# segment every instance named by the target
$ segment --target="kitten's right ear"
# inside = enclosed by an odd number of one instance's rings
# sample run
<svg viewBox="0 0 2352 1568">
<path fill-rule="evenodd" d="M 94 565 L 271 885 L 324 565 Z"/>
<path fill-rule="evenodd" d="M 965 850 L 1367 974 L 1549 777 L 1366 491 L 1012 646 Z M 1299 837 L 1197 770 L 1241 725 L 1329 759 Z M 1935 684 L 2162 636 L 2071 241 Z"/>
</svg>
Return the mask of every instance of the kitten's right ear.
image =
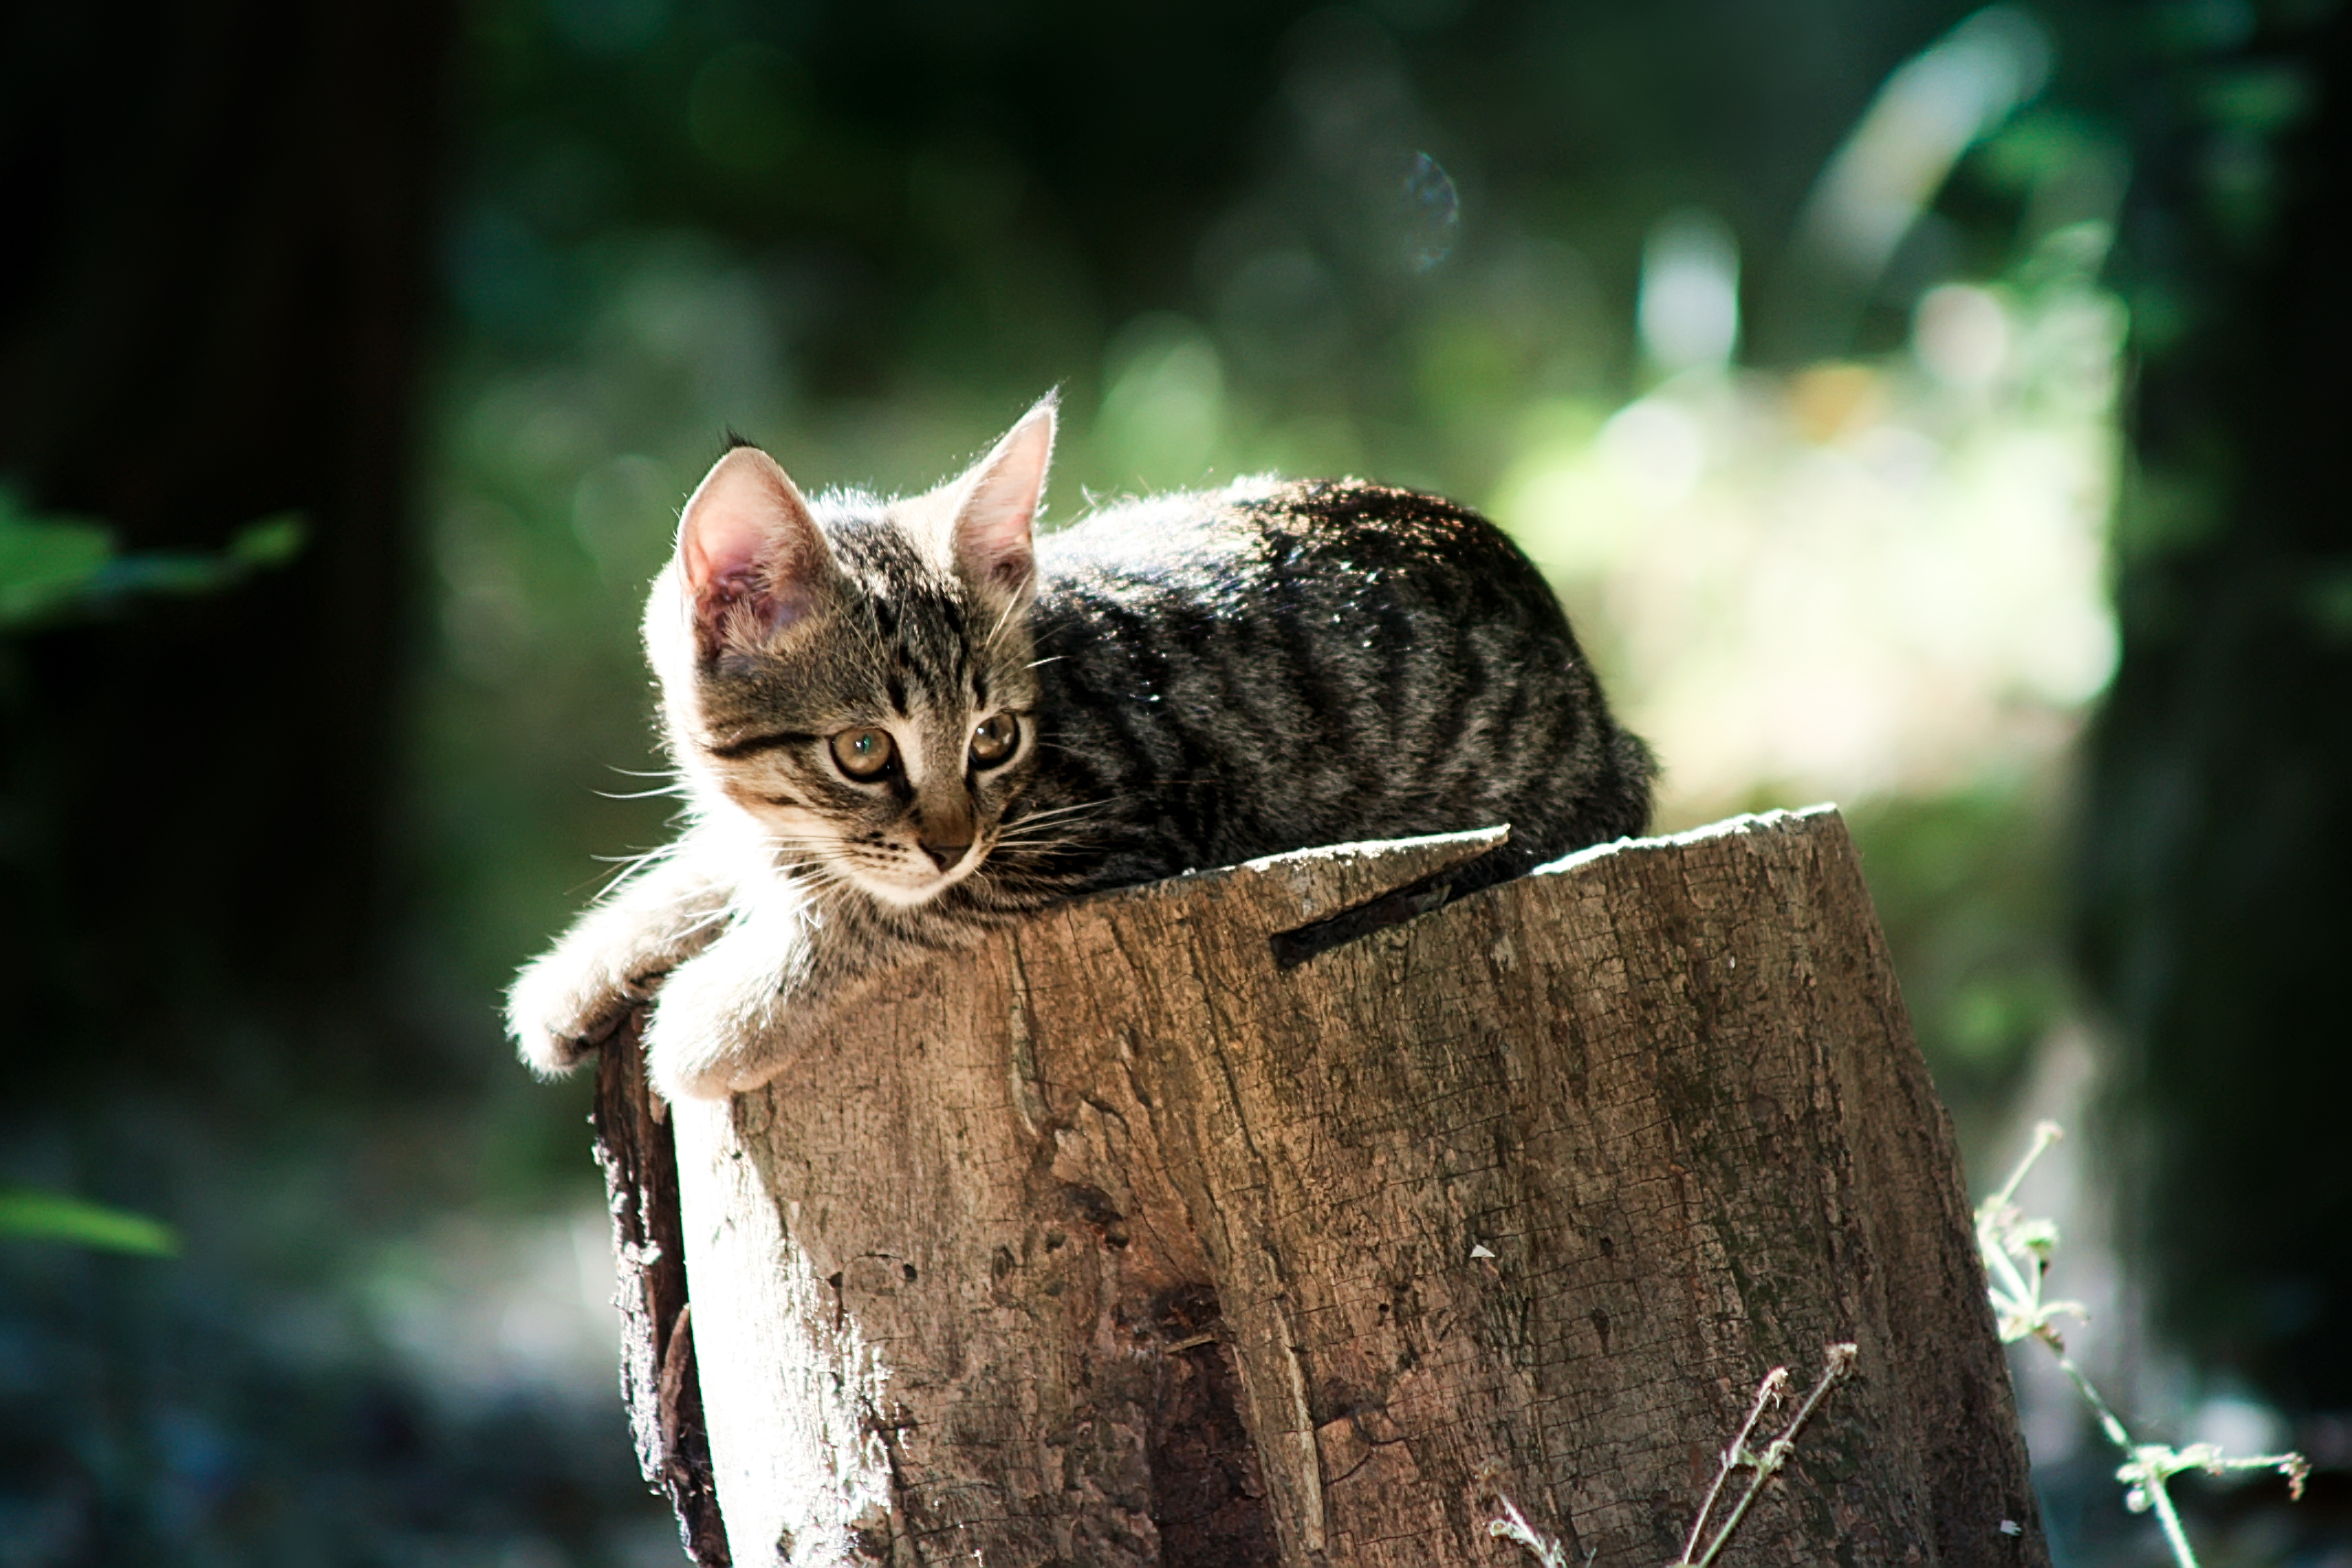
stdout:
<svg viewBox="0 0 2352 1568">
<path fill-rule="evenodd" d="M 730 647 L 756 650 L 776 633 L 810 615 L 829 563 L 829 551 L 801 495 L 783 470 L 766 453 L 748 445 L 735 447 L 716 463 L 689 499 L 681 515 L 677 551 L 683 587 L 690 601 L 698 647 L 706 659 Z"/>
<path fill-rule="evenodd" d="M 957 481 L 950 545 L 958 565 L 971 581 L 1000 593 L 1021 593 L 1028 587 L 1034 571 L 1033 529 L 1052 455 L 1058 395 L 1051 392 L 1024 416 L 990 453 Z"/>
</svg>

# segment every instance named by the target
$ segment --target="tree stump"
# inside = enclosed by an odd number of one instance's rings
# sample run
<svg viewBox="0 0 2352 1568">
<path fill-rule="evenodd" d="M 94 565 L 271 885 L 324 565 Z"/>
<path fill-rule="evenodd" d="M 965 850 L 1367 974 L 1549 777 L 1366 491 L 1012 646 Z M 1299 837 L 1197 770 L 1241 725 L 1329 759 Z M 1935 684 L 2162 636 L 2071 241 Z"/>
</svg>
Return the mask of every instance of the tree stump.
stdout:
<svg viewBox="0 0 2352 1568">
<path fill-rule="evenodd" d="M 1827 1392 L 1718 1563 L 2047 1563 L 1950 1131 L 1915 1044 L 1843 823 L 1827 808 L 1602 847 L 1449 904 L 1445 873 L 1498 843 L 1498 833 L 1311 850 L 1071 903 L 921 970 L 761 1091 L 671 1110 L 690 1340 L 675 1245 L 654 1226 L 663 1144 L 628 1038 L 608 1053 L 599 1127 L 626 1234 L 625 1298 L 636 1303 L 625 1375 L 648 1471 L 677 1503 L 698 1561 L 743 1565 L 1503 1565 L 1535 1558 L 1486 1529 L 1508 1502 L 1571 1563 L 1673 1563 L 1766 1373 L 1785 1364 L 1801 1395 L 1836 1342 L 1858 1346 L 1852 1375 Z"/>
</svg>

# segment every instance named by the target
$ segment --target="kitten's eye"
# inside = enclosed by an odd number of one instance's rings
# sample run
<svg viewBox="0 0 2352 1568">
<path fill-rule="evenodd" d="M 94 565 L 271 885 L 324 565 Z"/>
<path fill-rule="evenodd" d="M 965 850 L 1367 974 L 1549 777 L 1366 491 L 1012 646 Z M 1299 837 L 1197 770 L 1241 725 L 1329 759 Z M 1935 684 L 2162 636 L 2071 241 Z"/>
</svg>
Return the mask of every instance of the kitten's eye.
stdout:
<svg viewBox="0 0 2352 1568">
<path fill-rule="evenodd" d="M 983 720 L 974 728 L 970 744 L 970 754 L 974 765 L 984 768 L 1003 763 L 1016 748 L 1019 738 L 1018 721 L 1013 715 L 1000 713 Z"/>
<path fill-rule="evenodd" d="M 853 778 L 863 780 L 877 777 L 888 768 L 895 757 L 895 744 L 888 731 L 877 728 L 863 728 L 843 731 L 832 737 L 831 747 L 835 759 L 845 773 Z"/>
</svg>

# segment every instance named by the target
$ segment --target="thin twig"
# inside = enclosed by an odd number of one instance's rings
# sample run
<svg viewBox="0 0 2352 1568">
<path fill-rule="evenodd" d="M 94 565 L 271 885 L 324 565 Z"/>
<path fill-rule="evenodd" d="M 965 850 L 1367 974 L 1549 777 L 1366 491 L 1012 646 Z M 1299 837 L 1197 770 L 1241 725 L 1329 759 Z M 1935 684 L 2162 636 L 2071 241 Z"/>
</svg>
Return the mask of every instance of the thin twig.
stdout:
<svg viewBox="0 0 2352 1568">
<path fill-rule="evenodd" d="M 1826 1364 L 1815 1384 L 1777 1436 L 1759 1455 L 1748 1447 L 1748 1440 L 1766 1408 L 1779 1394 L 1789 1375 L 1786 1367 L 1776 1368 L 1760 1383 L 1757 1398 L 1737 1436 L 1724 1452 L 1717 1478 L 1702 1504 L 1682 1554 L 1669 1568 L 1709 1568 L 1732 1536 L 1765 1485 L 1786 1464 L 1797 1435 L 1832 1386 L 1848 1375 L 1858 1354 L 1857 1344 L 1846 1342 L 1828 1346 Z M 1731 1470 L 1745 1464 L 1755 1471 L 1747 1489 L 1701 1555 L 1692 1555 Z"/>
<path fill-rule="evenodd" d="M 2275 1468 L 2288 1479 L 2291 1498 L 2300 1500 L 2310 1466 L 2303 1456 L 2293 1452 L 2230 1459 L 2215 1445 L 2197 1444 L 2178 1451 L 2166 1445 L 2136 1443 L 2116 1412 L 2067 1352 L 2065 1343 L 2051 1320 L 2061 1313 L 2087 1317 L 2079 1303 L 2042 1300 L 2042 1282 L 2057 1243 L 2056 1228 L 2045 1221 L 2024 1221 L 2013 1203 L 2015 1194 L 2040 1155 L 2064 1135 L 2054 1122 L 2037 1123 L 2033 1142 L 2002 1186 L 1977 1208 L 1976 1229 L 2001 1341 L 2006 1344 L 2032 1337 L 2044 1345 L 2095 1415 L 2104 1436 L 2126 1457 L 2116 1476 L 2127 1487 L 2126 1504 L 2134 1512 L 2153 1511 L 2179 1568 L 2199 1568 L 2199 1563 L 2167 1485 L 2171 1477 L 2196 1468 L 2216 1475 L 2234 1470 Z M 2030 1256 L 2036 1263 L 2031 1279 L 2014 1261 Z"/>
<path fill-rule="evenodd" d="M 1706 1523 L 1728 1479 L 1748 1453 L 1747 1443 L 1766 1410 L 1778 1399 L 1790 1376 L 1787 1366 L 1774 1367 L 1761 1381 L 1746 1418 L 1720 1457 L 1718 1470 L 1696 1514 L 1680 1557 L 1669 1568 L 1688 1568 Z"/>
<path fill-rule="evenodd" d="M 1565 1551 L 1560 1543 L 1537 1531 L 1527 1521 L 1508 1496 L 1497 1493 L 1496 1498 L 1507 1516 L 1488 1521 L 1487 1531 L 1491 1537 L 1512 1541 L 1530 1552 L 1545 1568 L 1570 1568 Z"/>
<path fill-rule="evenodd" d="M 2000 1188 L 1985 1204 L 1983 1207 L 1996 1209 L 2007 1207 L 2033 1165 L 2046 1150 L 2065 1137 L 2063 1128 L 2054 1121 L 2044 1120 L 2036 1123 L 2033 1133 L 2033 1142 Z"/>
<path fill-rule="evenodd" d="M 1702 1556 L 1686 1568 L 1709 1568 L 1741 1521 L 1766 1483 L 1781 1468 L 1793 1447 L 1795 1436 L 1832 1386 L 1848 1374 L 1858 1354 L 1858 1346 L 1851 1342 L 1829 1346 L 1824 1369 L 1809 1394 L 1780 1433 L 1761 1456 L 1749 1458 L 1755 1471 L 1748 1487 Z"/>
</svg>

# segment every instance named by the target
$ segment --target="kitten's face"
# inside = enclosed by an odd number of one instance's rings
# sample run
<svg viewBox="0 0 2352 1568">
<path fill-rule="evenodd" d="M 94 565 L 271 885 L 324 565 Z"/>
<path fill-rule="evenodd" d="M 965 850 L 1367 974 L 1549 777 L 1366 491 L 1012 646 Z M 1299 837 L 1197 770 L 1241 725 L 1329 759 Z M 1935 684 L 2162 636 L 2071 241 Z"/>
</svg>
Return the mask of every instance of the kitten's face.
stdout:
<svg viewBox="0 0 2352 1568">
<path fill-rule="evenodd" d="M 791 860 L 811 860 L 887 904 L 920 905 L 982 867 L 1035 763 L 1035 681 L 1025 616 L 972 603 L 959 584 L 872 570 L 854 572 L 852 589 L 784 656 L 723 657 L 698 676 L 695 694 L 709 778 L 721 795 L 760 824 Z"/>
<path fill-rule="evenodd" d="M 740 448 L 720 461 L 686 508 L 677 556 L 656 584 L 647 620 L 648 645 L 662 679 L 673 750 L 707 803 L 715 795 L 757 825 L 784 863 L 804 865 L 890 906 L 918 907 L 982 868 L 1034 765 L 1036 680 L 1027 617 L 1032 566 L 1029 535 L 1053 434 L 1051 405 L 1041 405 L 971 472 L 927 495 L 887 504 L 857 496 L 824 497 L 812 509 L 764 454 Z"/>
</svg>

